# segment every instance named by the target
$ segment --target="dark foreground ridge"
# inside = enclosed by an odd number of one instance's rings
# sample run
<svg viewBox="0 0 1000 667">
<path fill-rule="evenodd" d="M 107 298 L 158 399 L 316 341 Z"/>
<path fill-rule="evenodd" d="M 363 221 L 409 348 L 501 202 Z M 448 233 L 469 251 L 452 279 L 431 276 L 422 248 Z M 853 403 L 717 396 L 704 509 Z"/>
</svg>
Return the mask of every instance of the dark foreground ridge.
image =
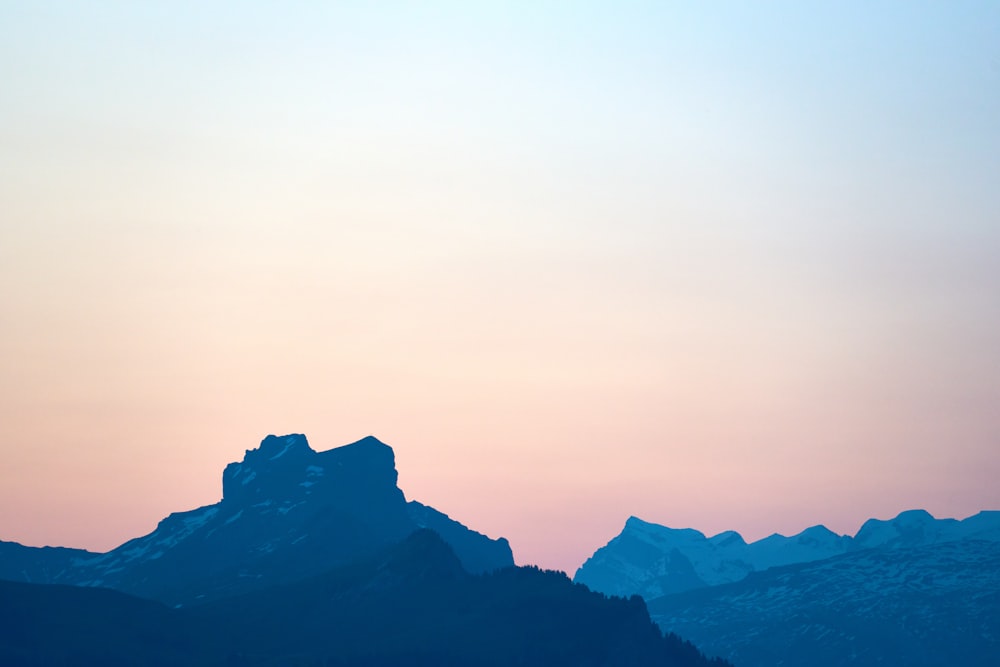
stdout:
<svg viewBox="0 0 1000 667">
<path fill-rule="evenodd" d="M 451 546 L 465 569 L 475 574 L 513 565 L 512 553 L 506 539 L 493 540 L 462 525 L 433 508 L 406 499 L 398 487 L 393 449 L 371 436 L 351 444 L 322 452 L 312 450 L 304 435 L 267 436 L 256 449 L 247 450 L 242 462 L 228 464 L 223 474 L 223 498 L 219 503 L 168 516 L 148 535 L 130 541 L 103 555 L 69 549 L 40 549 L 0 542 L 0 578 L 18 581 L 105 587 L 172 605 L 195 604 L 321 573 L 336 565 L 351 562 L 396 543 L 420 527 L 434 529 Z"/>
<path fill-rule="evenodd" d="M 479 575 L 468 574 L 453 551 L 435 532 L 422 528 L 398 544 L 368 558 L 298 582 L 279 585 L 198 606 L 177 609 L 103 589 L 0 582 L 0 664 L 10 667 L 53 665 L 168 665 L 264 667 L 281 665 L 320 666 L 536 666 L 705 667 L 727 663 L 706 660 L 692 645 L 672 635 L 664 637 L 652 622 L 641 599 L 608 598 L 569 581 L 563 573 L 511 567 Z"/>
</svg>

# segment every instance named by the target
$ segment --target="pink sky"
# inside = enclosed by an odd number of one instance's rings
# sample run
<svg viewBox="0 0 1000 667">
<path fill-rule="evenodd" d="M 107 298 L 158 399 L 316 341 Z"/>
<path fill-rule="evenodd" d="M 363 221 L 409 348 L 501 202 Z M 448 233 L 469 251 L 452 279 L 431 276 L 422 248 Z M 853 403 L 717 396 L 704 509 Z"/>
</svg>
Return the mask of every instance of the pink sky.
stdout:
<svg viewBox="0 0 1000 667">
<path fill-rule="evenodd" d="M 104 550 L 148 531 L 165 515 L 219 500 L 222 468 L 270 433 L 304 432 L 318 451 L 373 434 L 394 447 L 403 492 L 485 533 L 510 538 L 518 562 L 572 570 L 620 530 L 628 516 L 713 533 L 734 528 L 750 539 L 820 524 L 851 534 L 867 519 L 918 507 L 956 518 L 1000 507 L 1000 297 L 999 82 L 995 8 L 954 3 L 883 15 L 861 3 L 837 11 L 726 6 L 682 9 L 638 2 L 617 9 L 515 5 L 503 11 L 443 5 L 378 13 L 362 8 L 303 6 L 290 11 L 251 2 L 205 9 L 122 5 L 97 13 L 74 4 L 33 3 L 0 12 L 0 539 Z"/>
</svg>

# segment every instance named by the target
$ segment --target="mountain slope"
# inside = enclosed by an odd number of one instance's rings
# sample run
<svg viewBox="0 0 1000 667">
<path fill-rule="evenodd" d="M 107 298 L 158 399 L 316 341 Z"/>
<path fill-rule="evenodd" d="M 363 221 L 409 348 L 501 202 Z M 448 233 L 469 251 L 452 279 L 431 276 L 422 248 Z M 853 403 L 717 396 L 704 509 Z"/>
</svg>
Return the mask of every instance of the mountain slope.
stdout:
<svg viewBox="0 0 1000 667">
<path fill-rule="evenodd" d="M 780 664 L 786 667 L 818 667 L 886 665 L 986 667 L 996 665 L 1000 650 L 1000 542 L 981 540 L 959 540 L 908 548 L 861 550 L 830 559 L 755 572 L 739 582 L 665 596 L 649 602 L 650 613 L 658 624 L 688 638 L 709 654 L 720 655 L 743 667 L 761 667 Z"/>
<path fill-rule="evenodd" d="M 105 554 L 72 553 L 66 568 L 45 567 L 46 579 L 36 577 L 42 567 L 28 568 L 31 580 L 111 588 L 173 605 L 201 602 L 320 573 L 339 563 L 350 562 L 399 541 L 424 524 L 436 529 L 451 543 L 464 566 L 475 573 L 514 564 L 507 540 L 492 540 L 423 505 L 408 503 L 398 486 L 392 448 L 371 437 L 325 452 L 314 452 L 303 435 L 267 436 L 258 449 L 248 450 L 242 462 L 229 464 L 223 474 L 223 498 L 219 503 L 166 517 L 151 534 L 134 539 Z M 19 562 L 0 558 L 0 577 L 26 581 L 25 567 L 18 567 L 33 551 L 40 559 L 49 556 L 40 550 L 18 551 Z"/>
<path fill-rule="evenodd" d="M 23 581 L 29 583 L 51 583 L 61 578 L 78 561 L 94 558 L 100 554 L 84 550 L 60 547 L 28 547 L 15 542 L 0 541 L 0 578 L 5 579 Z"/>
</svg>

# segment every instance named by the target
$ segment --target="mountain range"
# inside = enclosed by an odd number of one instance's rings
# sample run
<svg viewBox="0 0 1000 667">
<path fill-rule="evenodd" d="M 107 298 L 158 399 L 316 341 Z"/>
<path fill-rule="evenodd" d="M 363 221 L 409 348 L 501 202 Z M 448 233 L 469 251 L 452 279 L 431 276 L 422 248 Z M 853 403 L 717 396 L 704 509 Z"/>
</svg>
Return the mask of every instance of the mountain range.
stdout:
<svg viewBox="0 0 1000 667">
<path fill-rule="evenodd" d="M 755 572 L 778 566 L 816 561 L 864 549 L 899 549 L 972 539 L 1000 541 L 1000 511 L 985 511 L 961 521 L 954 519 L 937 519 L 924 510 L 909 510 L 890 520 L 868 519 L 854 536 L 839 535 L 819 524 L 790 537 L 776 534 L 748 544 L 738 532 L 728 531 L 709 537 L 694 529 L 675 529 L 629 517 L 621 533 L 587 559 L 575 575 L 574 581 L 610 595 L 628 596 L 638 594 L 649 600 L 660 596 L 698 588 L 736 582 Z"/>
<path fill-rule="evenodd" d="M 406 499 L 398 487 L 393 450 L 373 437 L 324 452 L 313 451 L 303 435 L 269 436 L 223 472 L 223 499 L 216 504 L 168 516 L 150 533 L 101 555 L 81 550 L 0 543 L 0 602 L 0 664 L 9 667 L 141 665 L 310 666 L 600 666 L 726 667 L 726 661 L 705 658 L 692 644 L 655 626 L 641 597 L 610 598 L 571 581 L 564 573 L 514 566 L 510 546 L 469 529 L 435 509 Z"/>
<path fill-rule="evenodd" d="M 924 510 L 910 510 L 890 520 L 868 519 L 854 536 L 838 535 L 819 525 L 791 537 L 776 535 L 747 544 L 737 532 L 726 532 L 709 538 L 693 529 L 673 529 L 630 518 L 621 534 L 595 553 L 576 573 L 575 581 L 612 595 L 640 594 L 647 600 L 651 616 L 663 628 L 689 638 L 710 655 L 717 655 L 744 667 L 821 667 L 897 665 L 991 667 L 1000 660 L 1000 512 L 985 511 L 965 519 L 936 519 Z"/>
<path fill-rule="evenodd" d="M 168 516 L 152 532 L 106 552 L 0 543 L 0 664 L 5 666 L 80 665 L 594 665 L 701 667 L 737 664 L 743 667 L 874 667 L 889 664 L 992 667 L 1000 654 L 1000 512 L 983 512 L 963 520 L 938 519 L 919 509 L 888 520 L 870 519 L 851 537 L 816 525 L 794 536 L 773 535 L 749 544 L 733 530 L 709 537 L 694 529 L 675 529 L 629 518 L 622 532 L 583 564 L 572 583 L 563 573 L 515 566 L 508 542 L 478 533 L 431 507 L 407 499 L 398 486 L 393 449 L 373 437 L 323 452 L 313 450 L 303 435 L 269 436 L 223 471 L 220 502 Z"/>
</svg>

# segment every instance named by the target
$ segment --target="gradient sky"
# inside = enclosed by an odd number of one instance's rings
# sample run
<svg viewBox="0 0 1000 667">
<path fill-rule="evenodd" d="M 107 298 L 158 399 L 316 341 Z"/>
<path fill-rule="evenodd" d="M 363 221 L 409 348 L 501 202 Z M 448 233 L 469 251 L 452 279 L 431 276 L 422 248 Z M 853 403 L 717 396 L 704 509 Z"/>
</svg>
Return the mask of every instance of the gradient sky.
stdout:
<svg viewBox="0 0 1000 667">
<path fill-rule="evenodd" d="M 318 451 L 374 434 L 395 448 L 402 490 L 481 531 L 510 538 L 518 561 L 571 571 L 621 529 L 628 516 L 711 533 L 734 528 L 750 539 L 820 524 L 852 534 L 866 518 L 922 506 L 938 516 L 967 516 L 1000 502 L 1000 2 L 569 2 L 473 3 L 56 2 L 0 0 L 0 539 L 105 550 L 148 531 L 166 514 L 218 501 L 223 467 L 270 433 L 304 432 Z"/>
</svg>

